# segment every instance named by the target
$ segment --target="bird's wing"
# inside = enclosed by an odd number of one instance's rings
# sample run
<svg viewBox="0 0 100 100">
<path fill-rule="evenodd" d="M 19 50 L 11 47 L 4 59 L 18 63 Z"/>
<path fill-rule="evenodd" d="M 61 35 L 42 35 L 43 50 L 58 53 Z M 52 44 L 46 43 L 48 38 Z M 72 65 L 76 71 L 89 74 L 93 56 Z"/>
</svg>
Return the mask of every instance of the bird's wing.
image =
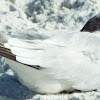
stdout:
<svg viewBox="0 0 100 100">
<path fill-rule="evenodd" d="M 99 75 L 100 77 L 100 37 L 91 34 L 85 33 L 76 33 L 78 34 L 71 33 L 73 34 L 68 34 L 64 36 L 60 35 L 50 39 L 42 40 L 35 40 L 29 41 L 20 39 L 16 39 L 14 38 L 9 40 L 7 45 L 11 50 L 12 53 L 16 55 L 16 57 L 17 61 L 18 61 L 25 64 L 34 65 L 38 65 L 44 68 L 42 71 L 48 74 L 54 78 L 55 79 L 62 80 L 66 80 L 70 82 L 74 88 L 86 91 L 89 90 L 97 88 L 99 86 L 100 82 Z"/>
<path fill-rule="evenodd" d="M 53 62 L 53 60 L 57 60 L 55 59 L 54 59 L 56 55 L 57 54 L 56 52 L 58 48 L 59 50 L 58 46 L 46 43 L 43 42 L 46 40 L 37 40 L 31 41 L 23 40 L 19 39 L 11 38 L 5 46 L 9 48 L 10 50 L 11 48 L 11 52 L 16 55 L 16 60 L 20 61 L 19 62 L 31 65 L 39 65 L 45 67 L 47 67 L 44 62 L 46 62 L 46 64 L 50 62 L 51 62 L 51 60 L 51 58 Z M 56 48 L 55 49 L 55 50 L 52 49 Z"/>
</svg>

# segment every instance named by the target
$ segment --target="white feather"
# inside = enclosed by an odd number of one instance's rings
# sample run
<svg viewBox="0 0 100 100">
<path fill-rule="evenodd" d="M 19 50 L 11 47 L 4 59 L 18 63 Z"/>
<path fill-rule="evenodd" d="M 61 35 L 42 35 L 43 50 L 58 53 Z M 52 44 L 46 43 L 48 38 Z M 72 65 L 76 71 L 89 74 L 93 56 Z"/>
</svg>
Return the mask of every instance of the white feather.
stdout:
<svg viewBox="0 0 100 100">
<path fill-rule="evenodd" d="M 91 34 L 87 32 L 82 32 L 84 33 L 78 32 L 74 32 L 70 33 L 66 32 L 62 32 L 62 34 L 59 34 L 54 36 L 50 38 L 39 40 L 26 40 L 13 38 L 8 41 L 7 45 L 9 45 L 12 53 L 16 55 L 16 59 L 20 62 L 25 64 L 34 65 L 38 65 L 42 67 L 41 72 L 48 76 L 46 80 L 45 81 L 45 86 L 41 86 L 39 83 L 39 86 L 36 82 L 38 89 L 36 90 L 35 88 L 35 91 L 37 91 L 41 93 L 56 93 L 60 92 L 64 90 L 69 91 L 73 89 L 76 89 L 84 91 L 88 91 L 96 89 L 100 87 L 100 37 L 94 34 Z M 56 90 L 53 86 L 56 84 L 57 85 Z M 44 88 L 43 87 L 47 86 L 49 85 L 48 89 Z M 30 83 L 31 84 L 31 88 L 33 87 L 34 89 L 34 85 Z M 42 85 L 42 80 L 44 79 L 40 79 Z M 60 87 L 60 88 L 57 87 L 61 86 Z M 50 92 L 49 90 L 50 88 Z"/>
</svg>

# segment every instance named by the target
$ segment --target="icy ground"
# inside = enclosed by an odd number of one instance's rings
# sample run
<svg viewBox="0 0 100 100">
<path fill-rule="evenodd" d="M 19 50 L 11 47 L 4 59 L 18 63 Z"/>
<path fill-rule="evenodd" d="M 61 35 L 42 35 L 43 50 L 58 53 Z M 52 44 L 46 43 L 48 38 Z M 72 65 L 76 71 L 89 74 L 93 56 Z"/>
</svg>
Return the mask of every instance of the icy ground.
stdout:
<svg viewBox="0 0 100 100">
<path fill-rule="evenodd" d="M 34 28 L 38 30 L 47 30 L 49 31 L 55 29 L 66 29 L 69 31 L 80 30 L 83 26 L 88 20 L 89 19 L 95 15 L 100 12 L 100 1 L 98 0 L 0 0 L 0 34 L 13 34 L 17 31 L 24 30 L 31 28 Z M 17 77 L 16 73 L 13 71 L 12 70 L 7 63 L 6 64 L 3 58 L 1 59 L 0 57 L 0 100 L 100 100 L 100 94 L 99 90 L 85 93 L 77 93 L 67 94 L 69 93 L 54 95 L 42 95 L 34 93 L 28 89 L 24 86 L 21 85 L 18 80 Z"/>
</svg>

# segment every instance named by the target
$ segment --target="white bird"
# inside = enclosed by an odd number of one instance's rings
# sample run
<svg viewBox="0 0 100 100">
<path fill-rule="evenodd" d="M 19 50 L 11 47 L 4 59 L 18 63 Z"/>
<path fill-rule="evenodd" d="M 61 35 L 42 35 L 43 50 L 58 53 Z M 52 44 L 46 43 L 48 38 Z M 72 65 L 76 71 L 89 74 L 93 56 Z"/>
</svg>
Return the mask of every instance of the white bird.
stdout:
<svg viewBox="0 0 100 100">
<path fill-rule="evenodd" d="M 58 93 L 64 91 L 71 91 L 76 90 L 87 91 L 91 91 L 99 88 L 100 86 L 100 36 L 86 32 L 75 32 L 69 33 L 65 31 L 57 31 L 58 35 L 55 35 L 48 38 L 39 39 L 32 40 L 21 38 L 12 38 L 7 41 L 9 42 L 4 45 L 9 48 L 14 55 L 16 55 L 16 60 L 20 63 L 15 62 L 8 59 L 7 60 L 11 65 L 14 70 L 18 73 L 19 77 L 19 81 L 30 89 L 36 92 L 44 94 L 45 93 Z M 40 65 L 39 69 L 32 68 L 25 65 L 22 65 L 27 64 L 32 66 L 35 65 Z"/>
</svg>

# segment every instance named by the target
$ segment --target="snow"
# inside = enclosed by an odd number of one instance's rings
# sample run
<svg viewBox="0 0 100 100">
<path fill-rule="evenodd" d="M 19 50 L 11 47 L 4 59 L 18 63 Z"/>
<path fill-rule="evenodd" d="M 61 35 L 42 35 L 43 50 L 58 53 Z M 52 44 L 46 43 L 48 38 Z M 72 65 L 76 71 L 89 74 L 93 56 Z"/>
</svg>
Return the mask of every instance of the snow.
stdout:
<svg viewBox="0 0 100 100">
<path fill-rule="evenodd" d="M 29 19 L 33 22 L 37 24 L 38 26 L 49 30 L 50 29 L 60 29 L 58 28 L 63 29 L 72 29 L 74 30 L 82 28 L 82 27 L 87 20 L 92 17 L 100 11 L 100 1 L 98 0 L 97 1 L 91 0 L 58 0 L 60 1 L 56 0 L 32 0 L 31 2 L 33 3 L 29 4 L 25 10 L 26 14 L 27 14 Z"/>
<path fill-rule="evenodd" d="M 7 34 L 9 35 L 14 34 L 18 31 L 21 31 L 33 28 L 39 31 L 41 30 L 45 32 L 44 30 L 48 31 L 56 29 L 65 29 L 70 31 L 79 30 L 80 30 L 87 21 L 95 15 L 100 12 L 100 0 L 0 0 L 0 37 L 2 33 L 3 34 L 2 38 L 3 37 Z M 99 89 L 96 91 L 89 92 L 83 93 L 85 92 L 79 93 L 73 93 L 69 94 L 69 93 L 60 94 L 52 95 L 54 94 L 43 95 L 37 94 L 33 92 L 24 86 L 18 81 L 18 77 L 17 75 L 9 66 L 5 61 L 4 59 L 0 57 L 0 100 L 100 100 L 100 93 Z M 0 40 L 1 42 L 5 42 L 4 40 Z"/>
</svg>

